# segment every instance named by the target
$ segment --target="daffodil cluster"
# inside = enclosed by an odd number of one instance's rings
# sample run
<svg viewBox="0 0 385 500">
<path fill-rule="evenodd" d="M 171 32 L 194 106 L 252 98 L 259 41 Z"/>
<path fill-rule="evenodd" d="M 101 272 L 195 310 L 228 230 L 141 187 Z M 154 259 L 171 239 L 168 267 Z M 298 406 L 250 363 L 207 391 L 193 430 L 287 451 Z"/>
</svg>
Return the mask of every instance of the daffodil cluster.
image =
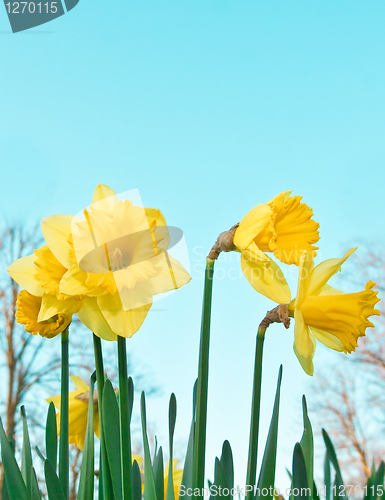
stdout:
<svg viewBox="0 0 385 500">
<path fill-rule="evenodd" d="M 82 217 L 69 215 L 55 215 L 43 219 L 42 229 L 46 244 L 31 255 L 22 258 L 13 263 L 8 270 L 13 279 L 23 288 L 18 297 L 16 318 L 28 332 L 46 337 L 53 337 L 67 329 L 75 312 L 84 325 L 104 340 L 116 340 L 117 336 L 130 337 L 140 328 L 152 304 L 153 296 L 182 287 L 190 280 L 190 276 L 180 263 L 171 257 L 168 252 L 170 237 L 164 216 L 158 209 L 137 207 L 130 200 L 118 200 L 115 191 L 100 183 L 95 189 L 91 206 L 83 211 Z"/>
<path fill-rule="evenodd" d="M 302 202 L 300 196 L 290 196 L 291 191 L 287 191 L 280 194 L 267 203 L 256 206 L 240 222 L 233 239 L 235 249 L 241 253 L 241 266 L 244 274 L 254 289 L 279 304 L 288 304 L 289 315 L 295 319 L 294 336 L 294 350 L 305 372 L 310 375 L 314 373 L 313 358 L 316 347 L 316 339 L 331 349 L 347 353 L 353 352 L 357 346 L 358 338 L 365 335 L 366 328 L 375 326 L 367 319 L 371 316 L 381 314 L 375 307 L 380 300 L 373 288 L 376 284 L 369 281 L 362 292 L 347 294 L 328 285 L 329 279 L 340 270 L 342 265 L 357 248 L 352 249 L 341 258 L 327 260 L 314 267 L 314 259 L 318 247 L 313 246 L 319 239 L 319 224 L 312 220 L 313 210 Z M 299 265 L 299 277 L 297 295 L 292 301 L 289 286 L 279 266 L 266 252 L 272 253 L 281 263 Z"/>
</svg>

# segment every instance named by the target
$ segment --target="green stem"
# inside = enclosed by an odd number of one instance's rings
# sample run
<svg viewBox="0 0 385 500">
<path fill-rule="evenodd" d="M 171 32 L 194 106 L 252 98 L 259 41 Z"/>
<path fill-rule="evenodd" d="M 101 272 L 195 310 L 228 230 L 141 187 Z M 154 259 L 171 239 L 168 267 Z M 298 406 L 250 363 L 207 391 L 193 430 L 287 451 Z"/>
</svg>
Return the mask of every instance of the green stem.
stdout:
<svg viewBox="0 0 385 500">
<path fill-rule="evenodd" d="M 246 485 L 254 487 L 256 483 L 256 473 L 258 450 L 259 422 L 260 418 L 261 380 L 262 382 L 262 367 L 263 349 L 266 327 L 260 326 L 258 330 L 256 346 L 254 371 L 253 392 L 252 399 L 251 420 L 248 459 Z M 251 500 L 254 496 L 253 490 L 247 492 L 246 500 Z"/>
<path fill-rule="evenodd" d="M 197 400 L 196 421 L 194 441 L 193 472 L 193 488 L 199 488 L 200 493 L 204 489 L 205 466 L 206 436 L 207 414 L 208 385 L 209 363 L 210 326 L 214 264 L 215 260 L 207 259 L 205 274 L 204 292 L 202 314 L 201 333 L 199 359 L 197 390 Z M 200 494 L 198 498 L 203 498 Z"/>
<path fill-rule="evenodd" d="M 94 353 L 96 370 L 98 397 L 98 408 L 100 427 L 100 475 L 99 480 L 101 486 L 99 496 L 103 496 L 104 500 L 109 500 L 113 498 L 111 480 L 104 438 L 104 427 L 102 414 L 103 392 L 105 379 L 104 378 L 104 370 L 102 352 L 101 339 L 93 333 Z"/>
<path fill-rule="evenodd" d="M 123 489 L 123 495 L 124 499 L 128 500 L 133 498 L 133 486 L 132 467 L 131 446 L 130 423 L 130 408 L 128 387 L 127 366 L 126 340 L 124 337 L 118 336 L 118 356 L 119 378 L 119 395 L 120 417 L 121 441 L 121 446 Z"/>
<path fill-rule="evenodd" d="M 59 479 L 66 499 L 69 499 L 69 403 L 68 399 L 69 387 L 69 330 L 68 327 L 61 333 L 61 349 L 62 353 L 61 366 L 61 396 L 60 419 L 59 459 Z"/>
</svg>

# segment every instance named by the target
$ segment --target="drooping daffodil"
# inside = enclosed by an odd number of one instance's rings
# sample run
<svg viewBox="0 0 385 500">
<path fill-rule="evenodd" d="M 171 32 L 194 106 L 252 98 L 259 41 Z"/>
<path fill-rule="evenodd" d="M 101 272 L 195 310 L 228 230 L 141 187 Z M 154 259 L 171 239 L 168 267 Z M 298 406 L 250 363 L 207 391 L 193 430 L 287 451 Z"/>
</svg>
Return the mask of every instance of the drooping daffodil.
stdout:
<svg viewBox="0 0 385 500">
<path fill-rule="evenodd" d="M 346 354 L 355 351 L 358 338 L 364 336 L 367 328 L 374 326 L 367 318 L 381 313 L 374 307 L 380 300 L 377 296 L 378 292 L 371 289 L 376 285 L 372 281 L 368 282 L 364 290 L 357 293 L 345 293 L 326 284 L 329 279 L 340 270 L 341 266 L 356 249 L 356 247 L 347 252 L 342 258 L 329 259 L 314 267 L 313 258 L 309 252 L 305 252 L 300 256 L 299 277 L 297 296 L 289 305 L 289 315 L 295 318 L 295 332 L 294 350 L 305 372 L 309 375 L 313 375 L 314 369 L 312 360 L 316 349 L 316 339 L 328 347 Z"/>
<path fill-rule="evenodd" d="M 167 251 L 170 243 L 170 237 L 164 216 L 158 209 L 136 207 L 130 200 L 118 200 L 115 191 L 100 183 L 95 190 L 91 206 L 83 211 L 82 216 L 56 215 L 43 219 L 42 228 L 47 245 L 12 264 L 8 270 L 14 280 L 31 294 L 41 298 L 41 307 L 38 316 L 38 322 L 53 321 L 61 314 L 71 317 L 75 312 L 84 324 L 97 335 L 106 340 L 116 340 L 117 336 L 130 337 L 140 328 L 152 304 L 154 295 L 167 292 L 181 287 L 192 278 L 179 262 L 172 258 Z"/>
<path fill-rule="evenodd" d="M 89 397 L 89 387 L 79 376 L 70 376 L 71 379 L 77 389 L 73 391 L 69 392 L 69 444 L 73 444 L 82 450 L 84 447 L 87 425 Z M 97 437 L 100 438 L 100 431 L 98 407 L 98 400 L 97 391 L 94 391 L 93 404 L 93 414 L 94 431 Z M 60 395 L 45 399 L 48 403 L 52 402 L 59 411 L 56 413 L 58 436 L 60 433 L 60 419 L 61 397 Z"/>
<path fill-rule="evenodd" d="M 268 202 L 254 207 L 241 221 L 235 232 L 233 241 L 236 249 L 241 253 L 241 265 L 243 273 L 255 290 L 278 303 L 285 303 L 291 300 L 290 289 L 279 267 L 265 252 L 270 252 L 283 263 L 299 265 L 300 256 L 303 251 L 308 251 L 314 258 L 317 249 L 314 245 L 319 240 L 318 223 L 312 220 L 313 212 L 311 208 L 301 202 L 302 196 L 290 196 L 291 190 L 281 193 Z"/>
</svg>

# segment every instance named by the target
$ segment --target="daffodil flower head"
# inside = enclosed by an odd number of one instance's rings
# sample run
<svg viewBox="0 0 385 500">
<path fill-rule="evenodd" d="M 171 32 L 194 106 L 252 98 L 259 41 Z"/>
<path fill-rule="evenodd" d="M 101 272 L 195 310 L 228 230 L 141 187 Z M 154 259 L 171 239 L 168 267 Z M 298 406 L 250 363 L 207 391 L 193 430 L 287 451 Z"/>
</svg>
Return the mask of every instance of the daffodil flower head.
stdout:
<svg viewBox="0 0 385 500">
<path fill-rule="evenodd" d="M 317 249 L 314 245 L 319 239 L 319 224 L 312 220 L 313 212 L 311 208 L 301 202 L 302 196 L 290 196 L 291 190 L 281 193 L 265 204 L 256 205 L 241 221 L 234 235 L 234 243 L 237 249 L 241 252 L 245 251 L 253 242 L 261 252 L 272 252 L 277 259 L 284 263 L 298 265 L 301 253 L 306 250 L 314 257 Z"/>
<path fill-rule="evenodd" d="M 68 316 L 77 313 L 80 320 L 91 330 L 105 340 L 116 340 L 117 336 L 130 337 L 140 328 L 153 302 L 154 296 L 178 289 L 192 278 L 182 265 L 168 253 L 172 239 L 164 217 L 158 209 L 137 207 L 127 198 L 119 199 L 114 190 L 100 183 L 95 190 L 91 205 L 76 216 L 66 215 L 55 215 L 43 219 L 42 228 L 47 245 L 12 264 L 8 270 L 14 280 L 31 294 L 41 298 L 41 305 L 38 317 L 39 322 L 48 321 L 60 314 Z M 173 228 L 174 241 L 175 234 L 184 235 L 181 230 Z M 188 256 L 185 260 L 188 265 Z"/>
<path fill-rule="evenodd" d="M 290 289 L 279 266 L 267 253 L 273 253 L 275 257 L 283 263 L 298 265 L 301 253 L 306 250 L 314 257 L 317 249 L 314 245 L 319 239 L 318 228 L 319 224 L 312 220 L 313 210 L 301 201 L 302 197 L 298 196 L 290 196 L 291 191 L 286 191 L 278 195 L 270 201 L 256 206 L 241 220 L 235 232 L 233 242 L 237 251 L 241 252 L 241 267 L 244 274 L 255 290 L 272 300 L 280 304 L 288 303 L 291 299 Z"/>
<path fill-rule="evenodd" d="M 373 315 L 381 315 L 375 306 L 380 300 L 377 296 L 378 292 L 372 290 L 375 284 L 370 280 L 362 292 L 347 294 L 330 286 L 326 283 L 335 273 L 339 271 L 342 265 L 357 248 L 349 250 L 341 259 L 330 259 L 314 267 L 313 259 L 309 252 L 304 252 L 300 258 L 299 277 L 297 296 L 289 305 L 289 313 L 295 320 L 295 333 L 294 350 L 305 372 L 309 375 L 314 373 L 313 361 L 316 345 L 316 339 L 328 347 L 337 351 L 348 353 L 355 351 L 358 338 L 364 336 L 368 327 L 375 327 L 367 318 Z"/>
<path fill-rule="evenodd" d="M 24 325 L 26 331 L 34 335 L 38 334 L 43 337 L 50 338 L 54 337 L 65 330 L 69 325 L 73 315 L 62 313 L 55 314 L 45 319 L 39 319 L 42 303 L 42 298 L 31 294 L 27 290 L 22 290 L 18 293 L 16 316 L 17 322 Z"/>
<path fill-rule="evenodd" d="M 82 450 L 84 447 L 87 425 L 89 398 L 89 387 L 79 376 L 70 376 L 71 379 L 77 389 L 73 391 L 69 392 L 69 444 L 73 444 Z M 100 431 L 98 407 L 98 400 L 97 391 L 94 391 L 93 408 L 94 431 L 97 437 L 100 438 Z M 53 402 L 56 408 L 59 410 L 56 415 L 58 435 L 60 434 L 60 419 L 61 397 L 60 395 L 46 399 L 47 403 Z"/>
</svg>

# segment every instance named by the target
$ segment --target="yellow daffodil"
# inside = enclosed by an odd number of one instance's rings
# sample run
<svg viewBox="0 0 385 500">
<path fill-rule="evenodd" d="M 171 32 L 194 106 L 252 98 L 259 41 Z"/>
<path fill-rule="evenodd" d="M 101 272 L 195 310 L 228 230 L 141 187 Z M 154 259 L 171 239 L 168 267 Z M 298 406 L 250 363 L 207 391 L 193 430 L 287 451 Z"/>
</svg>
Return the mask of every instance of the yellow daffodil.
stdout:
<svg viewBox="0 0 385 500">
<path fill-rule="evenodd" d="M 376 285 L 372 281 L 368 281 L 364 291 L 347 294 L 330 286 L 326 283 L 334 274 L 340 270 L 341 266 L 356 249 L 352 249 L 339 259 L 330 259 L 314 267 L 312 256 L 307 252 L 303 253 L 300 259 L 298 292 L 296 298 L 289 305 L 289 314 L 295 318 L 295 333 L 294 350 L 306 374 L 312 375 L 314 371 L 312 359 L 315 353 L 316 339 L 328 347 L 337 351 L 348 353 L 355 351 L 358 338 L 365 335 L 366 328 L 375 326 L 368 320 L 369 316 L 381 314 L 374 307 L 380 300 L 372 289 Z"/>
<path fill-rule="evenodd" d="M 97 335 L 107 340 L 116 340 L 117 336 L 130 337 L 140 328 L 152 304 L 153 296 L 179 288 L 191 279 L 180 263 L 172 258 L 167 251 L 170 239 L 165 219 L 158 209 L 134 207 L 130 200 L 120 201 L 110 187 L 99 184 L 95 190 L 91 207 L 83 211 L 84 218 L 68 215 L 56 215 L 43 219 L 42 228 L 47 245 L 12 264 L 8 270 L 14 280 L 31 294 L 41 298 L 41 306 L 38 316 L 38 322 L 50 321 L 62 313 L 68 317 L 77 312 L 80 320 Z"/>
<path fill-rule="evenodd" d="M 78 313 L 79 318 L 87 327 L 106 340 L 115 340 L 116 336 L 131 337 L 141 326 L 152 304 L 153 295 L 179 288 L 189 281 L 190 277 L 180 264 L 169 255 L 167 251 L 170 240 L 165 220 L 160 211 L 152 208 L 143 209 L 135 206 L 128 200 L 118 200 L 114 191 L 106 186 L 98 185 L 95 191 L 90 209 L 84 211 L 84 219 L 63 215 L 52 216 L 43 221 L 43 233 L 50 249 L 62 265 L 68 269 L 60 281 L 60 293 L 72 296 L 84 296 L 82 308 Z"/>
<path fill-rule="evenodd" d="M 272 252 L 282 263 L 299 265 L 300 254 L 307 250 L 314 258 L 317 249 L 314 245 L 319 239 L 318 228 L 319 224 L 312 220 L 313 210 L 301 201 L 302 197 L 298 196 L 290 196 L 291 191 L 286 191 L 278 195 L 267 203 L 258 205 L 251 210 L 241 221 L 234 235 L 234 245 L 241 254 L 241 266 L 244 274 L 254 288 L 259 292 L 278 303 L 289 302 L 291 298 L 289 287 L 279 267 L 265 252 Z"/>
<path fill-rule="evenodd" d="M 72 316 L 64 313 L 59 313 L 41 321 L 38 320 L 40 312 L 42 309 L 42 298 L 31 294 L 25 290 L 21 290 L 17 299 L 17 307 L 16 316 L 17 322 L 24 325 L 26 331 L 35 335 L 39 334 L 43 337 L 51 338 L 64 331 L 71 322 Z"/>
<path fill-rule="evenodd" d="M 80 377 L 74 376 L 70 376 L 71 380 L 78 389 L 69 393 L 69 443 L 76 445 L 79 449 L 83 449 L 86 435 L 88 411 L 89 393 L 89 387 Z M 94 421 L 94 431 L 97 437 L 100 438 L 100 432 L 98 406 L 97 391 L 94 391 L 93 408 L 94 413 L 93 417 Z M 53 402 L 55 406 L 59 411 L 56 416 L 57 418 L 57 422 L 58 436 L 60 433 L 60 419 L 61 395 L 45 399 L 48 403 Z"/>
</svg>

